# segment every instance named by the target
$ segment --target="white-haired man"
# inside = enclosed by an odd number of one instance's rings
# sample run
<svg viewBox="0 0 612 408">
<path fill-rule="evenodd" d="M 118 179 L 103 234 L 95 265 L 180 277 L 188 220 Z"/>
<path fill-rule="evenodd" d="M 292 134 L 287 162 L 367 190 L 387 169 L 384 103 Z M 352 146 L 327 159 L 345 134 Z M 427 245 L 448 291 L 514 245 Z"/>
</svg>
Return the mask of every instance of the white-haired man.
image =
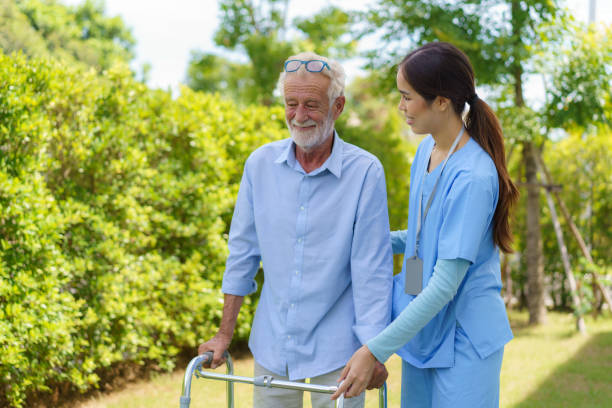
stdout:
<svg viewBox="0 0 612 408">
<path fill-rule="evenodd" d="M 225 298 L 221 325 L 215 337 L 199 346 L 199 353 L 214 351 L 213 368 L 223 363 L 222 354 L 229 346 L 243 297 L 256 290 L 255 276 L 262 261 L 264 272 L 264 282 L 248 345 L 255 359 L 255 376 L 270 375 L 277 379 L 297 381 L 309 378 L 312 383 L 335 385 L 342 369 L 354 351 L 381 331 L 389 323 L 392 280 L 392 261 L 386 193 L 383 168 L 377 158 L 365 151 L 341 140 L 333 127 L 344 107 L 344 71 L 338 63 L 312 53 L 302 53 L 287 59 L 279 80 L 279 88 L 284 99 L 286 119 L 291 138 L 268 144 L 254 151 L 246 162 L 229 234 L 229 252 L 222 288 Z M 302 392 L 262 387 L 254 387 L 254 408 L 302 407 Z M 329 395 L 312 393 L 312 408 L 334 407 Z M 370 388 L 381 386 L 388 373 L 380 364 L 370 383 Z M 364 407 L 364 394 L 345 402 L 346 407 Z"/>
</svg>

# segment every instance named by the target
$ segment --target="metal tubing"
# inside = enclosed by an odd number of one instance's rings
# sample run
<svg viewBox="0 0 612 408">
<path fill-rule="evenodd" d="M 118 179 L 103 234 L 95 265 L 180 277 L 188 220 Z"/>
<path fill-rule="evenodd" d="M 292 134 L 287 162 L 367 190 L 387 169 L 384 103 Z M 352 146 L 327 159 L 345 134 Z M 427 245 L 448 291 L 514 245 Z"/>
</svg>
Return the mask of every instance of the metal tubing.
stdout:
<svg viewBox="0 0 612 408">
<path fill-rule="evenodd" d="M 227 398 L 228 408 L 234 408 L 234 390 L 233 385 L 235 382 L 267 387 L 331 394 L 335 393 L 339 387 L 280 380 L 273 379 L 272 377 L 268 378 L 262 383 L 261 378 L 246 377 L 233 375 L 233 363 L 229 353 L 225 353 L 227 369 L 227 374 L 220 374 L 202 370 L 202 364 L 212 360 L 212 352 L 207 352 L 192 359 L 187 368 L 183 383 L 183 389 L 180 401 L 180 408 L 189 408 L 190 400 L 191 380 L 194 374 L 198 377 L 216 380 L 227 381 Z M 379 390 L 379 408 L 387 408 L 387 386 L 385 382 Z M 344 397 L 342 394 L 336 401 L 336 408 L 344 408 Z"/>
<path fill-rule="evenodd" d="M 263 387 L 290 389 L 295 390 L 313 392 L 332 394 L 337 390 L 338 386 L 329 386 L 297 382 L 293 382 L 273 379 Z M 255 384 L 255 378 L 251 377 L 238 376 L 234 375 L 228 375 L 204 371 L 197 372 L 198 377 L 224 381 L 251 384 Z"/>
<path fill-rule="evenodd" d="M 183 380 L 182 389 L 182 393 L 180 399 L 180 408 L 189 408 L 190 400 L 191 382 L 193 374 L 195 367 L 201 365 L 202 361 L 207 358 L 205 355 L 200 355 L 193 358 L 190 362 L 188 366 Z"/>
<path fill-rule="evenodd" d="M 332 394 L 337 390 L 338 386 L 328 386 L 279 380 L 271 379 L 264 387 L 289 389 L 302 391 Z M 215 373 L 213 372 L 204 371 L 200 369 L 196 374 L 197 377 L 223 381 L 227 381 L 229 383 L 227 384 L 240 383 L 256 385 L 255 383 L 256 379 L 252 377 L 248 377 Z M 336 402 L 336 408 L 344 408 L 344 399 L 342 395 Z"/>
<path fill-rule="evenodd" d="M 183 381 L 182 388 L 182 393 L 180 399 L 180 408 L 189 408 L 190 404 L 190 399 L 191 383 L 194 372 L 197 377 L 201 371 L 202 373 L 202 364 L 212 361 L 213 356 L 213 352 L 207 352 L 193 358 L 188 365 Z M 227 396 L 228 408 L 234 408 L 234 393 L 233 382 L 228 382 L 227 387 Z M 226 359 L 227 375 L 233 375 L 233 362 L 227 350 L 223 355 Z"/>
<path fill-rule="evenodd" d="M 379 408 L 387 408 L 387 386 L 386 381 L 381 388 L 379 390 Z"/>
<path fill-rule="evenodd" d="M 227 382 L 226 388 L 227 396 L 227 408 L 234 408 L 234 382 Z M 233 361 L 231 357 L 227 351 L 224 355 L 226 358 L 226 375 L 233 375 Z"/>
</svg>

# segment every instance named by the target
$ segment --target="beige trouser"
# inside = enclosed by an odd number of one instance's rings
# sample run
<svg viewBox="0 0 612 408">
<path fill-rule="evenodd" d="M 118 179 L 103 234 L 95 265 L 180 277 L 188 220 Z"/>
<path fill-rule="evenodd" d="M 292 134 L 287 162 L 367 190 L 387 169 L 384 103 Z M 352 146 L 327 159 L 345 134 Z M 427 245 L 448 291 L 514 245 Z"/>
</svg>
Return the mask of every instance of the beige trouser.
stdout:
<svg viewBox="0 0 612 408">
<path fill-rule="evenodd" d="M 290 390 L 278 388 L 271 388 L 254 386 L 253 408 L 303 408 L 303 391 Z M 319 393 L 311 392 L 311 402 L 313 408 L 334 408 L 335 401 L 330 400 L 331 394 Z M 342 372 L 342 368 L 335 371 L 315 377 L 311 378 L 310 382 L 314 384 L 327 385 L 337 385 L 337 380 Z M 254 377 L 265 375 L 271 376 L 278 380 L 289 381 L 288 377 L 279 375 L 269 371 L 255 362 L 254 373 Z M 361 396 L 345 399 L 344 406 L 347 408 L 363 408 L 365 400 L 365 392 L 360 395 Z M 304 383 L 304 380 L 299 381 Z"/>
</svg>

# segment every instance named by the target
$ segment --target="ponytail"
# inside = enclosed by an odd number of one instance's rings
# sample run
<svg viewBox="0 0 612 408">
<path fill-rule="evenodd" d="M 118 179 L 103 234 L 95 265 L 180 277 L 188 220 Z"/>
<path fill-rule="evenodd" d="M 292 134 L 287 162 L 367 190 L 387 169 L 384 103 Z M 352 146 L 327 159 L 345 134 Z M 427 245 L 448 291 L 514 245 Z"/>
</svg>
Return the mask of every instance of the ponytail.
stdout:
<svg viewBox="0 0 612 408">
<path fill-rule="evenodd" d="M 425 45 L 409 53 L 402 61 L 399 67 L 403 76 L 424 99 L 430 103 L 438 96 L 443 96 L 450 100 L 456 114 L 461 116 L 467 103 L 470 107 L 466 120 L 466 129 L 470 135 L 491 157 L 497 170 L 499 182 L 499 197 L 493 220 L 493 238 L 496 245 L 506 253 L 512 252 L 512 235 L 509 222 L 510 209 L 518 201 L 518 190 L 510 178 L 506 166 L 505 151 L 502 131 L 498 120 L 491 108 L 475 94 L 475 90 L 473 69 L 467 56 L 460 50 L 451 44 L 443 42 L 434 42 Z"/>
<path fill-rule="evenodd" d="M 506 167 L 506 159 L 502 129 L 496 116 L 490 107 L 475 94 L 468 100 L 470 107 L 466 120 L 466 129 L 470 135 L 491 157 L 496 167 L 499 183 L 499 197 L 493 220 L 493 227 L 494 241 L 502 251 L 508 253 L 512 252 L 512 243 L 513 239 L 509 222 L 511 208 L 518 200 L 519 191 L 512 181 Z"/>
</svg>

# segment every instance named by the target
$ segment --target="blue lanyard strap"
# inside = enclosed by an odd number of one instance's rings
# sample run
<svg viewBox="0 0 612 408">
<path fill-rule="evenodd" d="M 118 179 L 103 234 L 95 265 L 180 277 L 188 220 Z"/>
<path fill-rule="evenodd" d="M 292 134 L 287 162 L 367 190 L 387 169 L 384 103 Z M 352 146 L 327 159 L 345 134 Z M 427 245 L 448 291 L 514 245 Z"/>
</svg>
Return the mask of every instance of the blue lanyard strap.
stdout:
<svg viewBox="0 0 612 408">
<path fill-rule="evenodd" d="M 421 211 L 422 205 L 423 191 L 424 179 L 421 184 L 419 202 L 417 217 L 417 227 L 416 234 L 415 249 L 414 256 L 417 257 L 417 251 L 419 247 L 420 239 L 420 235 L 422 223 L 424 223 L 434 197 L 440 179 L 443 171 L 450 157 L 457 146 L 465 130 L 466 129 L 462 126 L 460 131 L 453 143 L 445 159 L 442 164 L 441 170 L 439 173 L 425 208 L 425 210 L 421 221 Z M 427 172 L 427 167 L 424 171 Z"/>
</svg>

